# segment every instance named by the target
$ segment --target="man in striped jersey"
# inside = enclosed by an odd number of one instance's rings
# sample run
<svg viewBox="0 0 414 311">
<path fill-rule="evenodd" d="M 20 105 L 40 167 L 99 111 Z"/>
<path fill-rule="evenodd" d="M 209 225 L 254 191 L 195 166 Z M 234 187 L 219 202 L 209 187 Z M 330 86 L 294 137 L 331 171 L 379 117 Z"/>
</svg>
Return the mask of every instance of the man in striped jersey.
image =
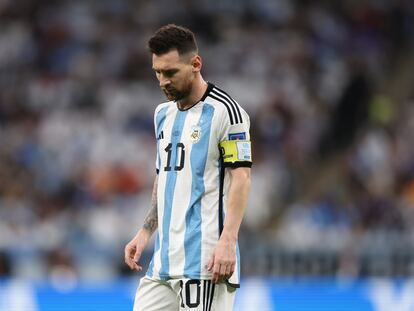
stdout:
<svg viewBox="0 0 414 311">
<path fill-rule="evenodd" d="M 162 89 L 169 101 L 158 106 L 155 111 L 154 120 L 157 143 L 156 176 L 153 189 L 152 204 L 143 226 L 125 248 L 125 260 L 131 269 L 142 271 L 139 259 L 151 236 L 158 227 L 154 254 L 145 276 L 141 279 L 135 300 L 134 311 L 173 310 L 232 310 L 236 289 L 239 285 L 240 270 L 237 240 L 239 228 L 242 220 L 250 187 L 251 147 L 249 131 L 249 117 L 236 101 L 225 92 L 211 83 L 206 82 L 201 75 L 202 62 L 193 33 L 186 28 L 170 24 L 159 29 L 148 43 L 152 56 L 153 69 Z"/>
</svg>

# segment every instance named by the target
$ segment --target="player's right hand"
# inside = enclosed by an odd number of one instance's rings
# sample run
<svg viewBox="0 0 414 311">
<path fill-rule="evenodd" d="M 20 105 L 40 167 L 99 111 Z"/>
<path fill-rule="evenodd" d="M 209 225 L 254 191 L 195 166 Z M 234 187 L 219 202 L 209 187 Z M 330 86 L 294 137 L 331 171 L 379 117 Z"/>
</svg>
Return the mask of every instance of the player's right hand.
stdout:
<svg viewBox="0 0 414 311">
<path fill-rule="evenodd" d="M 125 258 L 125 262 L 130 268 L 132 270 L 138 271 L 138 272 L 142 270 L 142 266 L 138 265 L 142 250 L 139 250 L 139 242 L 136 236 L 125 246 L 124 254 Z"/>
<path fill-rule="evenodd" d="M 142 271 L 142 267 L 139 263 L 140 258 L 147 244 L 151 234 L 147 230 L 141 229 L 131 241 L 126 245 L 124 253 L 125 259 L 125 263 L 133 270 L 138 271 Z"/>
</svg>

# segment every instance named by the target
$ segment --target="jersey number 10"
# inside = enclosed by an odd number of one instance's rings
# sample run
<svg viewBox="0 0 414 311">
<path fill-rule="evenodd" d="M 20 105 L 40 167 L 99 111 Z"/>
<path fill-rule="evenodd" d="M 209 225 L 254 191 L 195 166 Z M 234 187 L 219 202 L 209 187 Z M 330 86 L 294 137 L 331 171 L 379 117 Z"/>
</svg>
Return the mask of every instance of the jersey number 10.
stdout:
<svg viewBox="0 0 414 311">
<path fill-rule="evenodd" d="M 174 166 L 174 171 L 178 171 L 182 170 L 184 166 L 185 156 L 185 148 L 184 144 L 180 142 L 176 144 L 175 148 L 176 154 L 176 163 L 178 162 L 177 160 L 179 157 L 179 164 Z M 164 171 L 170 171 L 172 170 L 171 163 L 171 159 L 173 150 L 173 146 L 170 142 L 167 147 L 164 150 L 168 153 L 167 158 L 167 164 L 165 168 L 164 166 Z"/>
</svg>

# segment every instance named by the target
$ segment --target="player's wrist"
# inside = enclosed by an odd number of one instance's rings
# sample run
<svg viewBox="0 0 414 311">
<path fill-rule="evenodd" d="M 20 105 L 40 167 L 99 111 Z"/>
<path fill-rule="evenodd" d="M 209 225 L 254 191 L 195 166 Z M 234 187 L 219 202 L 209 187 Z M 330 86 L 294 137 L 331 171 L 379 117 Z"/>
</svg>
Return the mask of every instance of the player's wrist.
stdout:
<svg viewBox="0 0 414 311">
<path fill-rule="evenodd" d="M 238 237 L 236 233 L 229 232 L 223 231 L 221 235 L 220 240 L 221 240 L 230 244 L 235 244 L 237 241 Z"/>
<path fill-rule="evenodd" d="M 144 227 L 140 229 L 137 234 L 136 233 L 135 239 L 143 239 L 148 240 L 150 237 L 152 233 L 151 231 L 150 233 L 150 230 Z"/>
</svg>

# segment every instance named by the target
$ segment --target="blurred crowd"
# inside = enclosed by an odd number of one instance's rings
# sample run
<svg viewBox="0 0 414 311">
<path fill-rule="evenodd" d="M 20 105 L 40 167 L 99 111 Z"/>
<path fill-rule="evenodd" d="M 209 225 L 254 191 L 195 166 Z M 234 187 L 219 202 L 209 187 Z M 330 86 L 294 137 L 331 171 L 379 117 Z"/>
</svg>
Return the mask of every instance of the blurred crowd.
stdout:
<svg viewBox="0 0 414 311">
<path fill-rule="evenodd" d="M 368 249 L 381 253 L 414 246 L 414 156 L 414 96 L 409 83 L 402 81 L 404 70 L 413 66 L 414 2 L 401 0 L 325 1 L 254 0 L 192 1 L 73 0 L 69 1 L 0 0 L 0 274 L 32 278 L 60 277 L 103 279 L 116 277 L 127 272 L 123 262 L 123 247 L 141 225 L 148 209 L 155 170 L 155 149 L 153 123 L 153 113 L 155 106 L 165 100 L 152 71 L 146 41 L 159 26 L 172 22 L 190 27 L 196 34 L 204 64 L 204 78 L 227 90 L 250 113 L 254 152 L 252 193 L 241 236 L 257 237 L 258 244 L 306 252 L 317 249 L 328 249 L 338 254 L 341 263 L 336 270 L 351 275 L 359 275 L 357 254 Z M 245 244 L 244 257 L 249 271 L 249 252 Z M 143 261 L 152 254 L 150 248 Z"/>
</svg>

